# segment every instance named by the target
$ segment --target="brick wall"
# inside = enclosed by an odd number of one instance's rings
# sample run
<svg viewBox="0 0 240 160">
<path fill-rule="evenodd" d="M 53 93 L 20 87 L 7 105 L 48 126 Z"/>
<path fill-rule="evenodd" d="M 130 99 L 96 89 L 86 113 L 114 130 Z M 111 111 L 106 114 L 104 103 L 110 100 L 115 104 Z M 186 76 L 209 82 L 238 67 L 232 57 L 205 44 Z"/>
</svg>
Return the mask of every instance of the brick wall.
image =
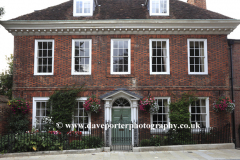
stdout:
<svg viewBox="0 0 240 160">
<path fill-rule="evenodd" d="M 15 44 L 14 57 L 14 86 L 13 97 L 22 97 L 32 104 L 32 97 L 47 97 L 51 95 L 53 91 L 66 85 L 81 84 L 85 83 L 87 90 L 80 96 L 88 96 L 92 94 L 99 96 L 105 93 L 113 90 L 117 88 L 126 88 L 142 96 L 146 96 L 150 93 L 153 97 L 170 96 L 172 101 L 176 100 L 171 94 L 179 95 L 190 90 L 195 91 L 195 96 L 210 97 L 210 126 L 214 127 L 221 126 L 222 124 L 230 121 L 229 115 L 221 113 L 215 113 L 212 109 L 212 103 L 222 94 L 229 96 L 229 56 L 228 52 L 227 39 L 225 35 L 124 35 L 78 36 L 16 36 L 14 40 Z M 131 75 L 110 75 L 110 43 L 112 38 L 127 38 L 131 39 Z M 170 47 L 170 75 L 150 75 L 149 66 L 149 38 L 168 38 Z M 55 39 L 54 76 L 34 76 L 34 39 Z M 72 39 L 92 39 L 92 74 L 85 76 L 71 75 L 71 67 Z M 187 42 L 187 38 L 198 38 L 207 39 L 208 55 L 208 75 L 188 75 Z M 143 119 L 148 123 L 150 115 L 139 113 L 139 119 Z M 103 110 L 99 116 L 92 117 L 92 121 L 97 121 L 100 117 L 103 121 L 104 115 Z M 136 85 L 132 82 L 136 80 Z"/>
<path fill-rule="evenodd" d="M 240 124 L 240 107 L 239 109 L 240 103 L 240 80 L 239 82 L 240 76 L 240 41 L 235 41 L 235 42 L 232 49 L 233 63 L 233 82 L 234 92 L 235 108 L 235 119 L 236 137 L 236 146 L 239 147 L 240 147 L 240 142 L 238 129 Z"/>
<path fill-rule="evenodd" d="M 206 9 L 206 0 L 188 0 L 187 2 L 190 4 L 192 4 L 196 6 L 201 8 Z"/>
</svg>

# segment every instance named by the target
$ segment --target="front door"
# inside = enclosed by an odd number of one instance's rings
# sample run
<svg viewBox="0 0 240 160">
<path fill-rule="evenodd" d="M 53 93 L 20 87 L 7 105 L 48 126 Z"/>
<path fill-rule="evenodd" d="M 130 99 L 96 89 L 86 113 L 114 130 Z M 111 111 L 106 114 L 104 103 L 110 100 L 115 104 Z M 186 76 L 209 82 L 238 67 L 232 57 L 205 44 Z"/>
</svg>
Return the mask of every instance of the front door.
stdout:
<svg viewBox="0 0 240 160">
<path fill-rule="evenodd" d="M 129 108 L 113 108 L 112 111 L 112 123 L 114 126 L 114 128 L 112 128 L 112 145 L 125 145 L 123 146 L 131 145 L 132 141 L 132 133 L 129 129 L 131 122 L 131 109 Z"/>
</svg>

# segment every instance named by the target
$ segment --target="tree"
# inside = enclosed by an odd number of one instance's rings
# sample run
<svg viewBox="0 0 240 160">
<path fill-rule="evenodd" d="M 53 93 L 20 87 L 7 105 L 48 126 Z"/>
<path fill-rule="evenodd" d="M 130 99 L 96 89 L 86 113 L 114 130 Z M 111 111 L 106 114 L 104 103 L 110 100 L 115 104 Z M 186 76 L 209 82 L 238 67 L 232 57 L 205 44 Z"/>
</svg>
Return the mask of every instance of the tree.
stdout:
<svg viewBox="0 0 240 160">
<path fill-rule="evenodd" d="M 10 99 L 12 99 L 12 94 L 13 78 L 13 55 L 9 56 L 11 57 L 6 57 L 6 59 L 8 62 L 9 68 L 6 72 L 1 74 L 0 77 L 0 94 L 3 95 L 7 96 Z"/>
<path fill-rule="evenodd" d="M 3 7 L 0 7 L 0 18 L 5 12 L 5 11 Z"/>
</svg>

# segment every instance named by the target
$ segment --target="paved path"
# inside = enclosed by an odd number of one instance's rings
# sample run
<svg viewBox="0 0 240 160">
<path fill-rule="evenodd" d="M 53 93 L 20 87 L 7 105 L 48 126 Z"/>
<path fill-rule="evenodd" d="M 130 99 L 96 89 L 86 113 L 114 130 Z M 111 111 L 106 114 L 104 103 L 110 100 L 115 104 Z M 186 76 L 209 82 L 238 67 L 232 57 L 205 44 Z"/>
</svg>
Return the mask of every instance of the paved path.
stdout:
<svg viewBox="0 0 240 160">
<path fill-rule="evenodd" d="M 76 159 L 85 160 L 154 160 L 187 160 L 202 160 L 207 159 L 212 160 L 233 159 L 237 160 L 236 159 L 240 160 L 240 150 L 230 149 L 227 149 L 223 150 L 204 150 L 182 151 L 170 151 L 148 152 L 104 152 L 92 154 L 93 153 L 83 154 L 69 154 L 53 155 L 31 156 L 21 157 L 17 157 L 1 158 L 1 154 L 0 156 L 0 160 L 32 160 L 72 160 L 70 159 L 78 160 Z"/>
</svg>

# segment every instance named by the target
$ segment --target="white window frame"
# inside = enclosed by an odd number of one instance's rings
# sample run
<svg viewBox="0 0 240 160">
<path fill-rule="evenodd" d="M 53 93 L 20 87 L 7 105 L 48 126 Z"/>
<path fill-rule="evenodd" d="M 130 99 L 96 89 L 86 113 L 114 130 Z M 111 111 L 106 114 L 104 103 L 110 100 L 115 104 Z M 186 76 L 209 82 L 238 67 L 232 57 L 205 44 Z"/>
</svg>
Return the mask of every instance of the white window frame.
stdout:
<svg viewBox="0 0 240 160">
<path fill-rule="evenodd" d="M 77 98 L 76 101 L 79 102 L 79 101 L 85 103 L 85 102 L 87 99 L 87 97 L 79 97 L 81 98 Z M 88 127 L 88 131 L 79 131 L 82 132 L 83 135 L 90 134 L 91 134 L 91 126 L 90 127 L 89 129 Z M 91 117 L 91 113 L 89 111 L 88 113 L 88 125 L 91 125 Z M 74 114 L 73 112 L 73 117 L 72 124 L 74 124 Z M 74 131 L 74 129 L 72 126 L 71 130 Z"/>
<path fill-rule="evenodd" d="M 93 0 L 74 0 L 73 7 L 73 16 L 77 16 L 75 17 L 82 16 L 92 16 L 93 14 Z M 77 13 L 76 9 L 76 5 L 77 1 L 82 1 L 83 5 L 83 12 L 84 12 L 84 2 L 90 1 L 90 13 L 82 13 Z"/>
<path fill-rule="evenodd" d="M 150 5 L 149 4 L 150 7 L 149 8 L 150 16 L 169 16 L 170 11 L 169 10 L 169 0 L 166 0 L 167 6 L 166 5 L 167 13 L 153 13 L 152 10 L 153 6 L 152 5 L 152 0 L 149 1 Z M 161 6 L 161 3 L 160 5 L 161 0 L 159 0 L 159 10 Z"/>
<path fill-rule="evenodd" d="M 209 97 L 197 97 L 197 99 L 205 99 L 206 101 L 205 100 L 206 106 L 206 128 L 208 128 L 210 127 L 210 123 L 209 118 L 210 115 L 209 110 Z M 189 118 L 190 121 L 190 125 L 191 123 L 191 103 L 189 106 L 190 120 Z M 194 132 L 196 132 L 200 129 L 195 129 L 193 128 L 192 131 Z M 210 131 L 207 129 L 206 129 L 206 131 Z"/>
<path fill-rule="evenodd" d="M 150 56 L 149 54 L 150 59 L 149 57 L 150 63 L 150 75 L 154 75 L 165 74 L 170 74 L 170 61 L 169 46 L 169 39 L 149 39 L 149 50 Z M 152 72 L 152 42 L 155 41 L 166 41 L 167 54 L 166 61 L 166 72 Z"/>
<path fill-rule="evenodd" d="M 191 75 L 208 75 L 208 60 L 207 45 L 207 39 L 187 39 L 188 49 L 188 74 Z M 204 58 L 205 56 L 204 61 L 204 72 L 190 72 L 190 42 L 193 41 L 199 41 L 204 42 Z"/>
<path fill-rule="evenodd" d="M 32 116 L 32 127 L 35 127 L 36 129 L 36 103 L 39 102 L 45 102 L 49 100 L 49 97 L 33 97 L 33 101 Z"/>
<path fill-rule="evenodd" d="M 152 134 L 157 133 L 167 132 L 169 129 L 170 128 L 165 129 L 165 130 L 160 128 L 156 128 L 156 129 L 151 126 L 151 130 L 150 130 Z M 154 97 L 155 101 L 157 99 L 167 99 L 168 107 L 167 105 L 168 109 L 168 113 L 170 110 L 169 106 L 170 102 L 170 99 L 172 98 L 168 97 Z M 153 124 L 153 115 L 151 112 L 150 117 L 150 123 Z M 167 123 L 169 126 L 170 123 L 169 112 L 167 115 Z"/>
<path fill-rule="evenodd" d="M 92 58 L 92 39 L 73 39 L 72 42 L 72 63 L 71 67 L 72 65 L 71 71 L 71 75 L 91 75 Z M 75 42 L 78 41 L 89 41 L 89 72 L 74 72 L 75 68 L 75 59 L 74 61 L 75 53 Z"/>
<path fill-rule="evenodd" d="M 131 39 L 111 39 L 111 57 L 110 64 L 111 72 L 110 72 L 111 74 L 120 75 L 127 74 L 131 74 Z M 128 56 L 129 54 L 128 59 L 128 72 L 113 72 L 113 46 L 114 42 L 113 44 L 114 41 L 128 41 Z"/>
<path fill-rule="evenodd" d="M 54 44 L 54 40 L 48 39 L 37 39 L 35 40 L 35 44 L 34 59 L 34 75 L 54 75 L 54 51 L 55 47 Z M 52 48 L 53 46 L 52 51 L 52 72 L 50 73 L 38 73 L 38 42 L 52 42 Z"/>
</svg>

